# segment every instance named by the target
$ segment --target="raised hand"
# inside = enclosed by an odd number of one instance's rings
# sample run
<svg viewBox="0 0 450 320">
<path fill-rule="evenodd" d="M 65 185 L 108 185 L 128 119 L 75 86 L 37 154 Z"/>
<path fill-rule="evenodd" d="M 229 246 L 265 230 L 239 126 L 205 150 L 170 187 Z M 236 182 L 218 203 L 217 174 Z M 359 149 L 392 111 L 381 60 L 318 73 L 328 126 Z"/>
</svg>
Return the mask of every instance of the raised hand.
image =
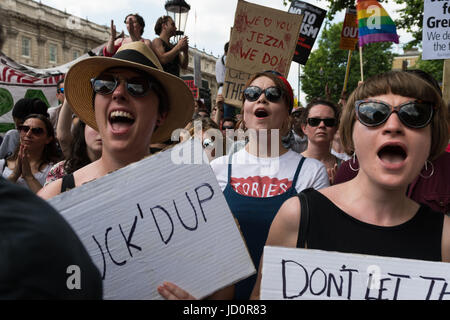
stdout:
<svg viewBox="0 0 450 320">
<path fill-rule="evenodd" d="M 21 145 L 20 148 L 21 154 L 19 151 L 19 156 L 21 159 L 21 166 L 22 176 L 24 179 L 28 177 L 32 177 L 33 175 L 30 164 L 29 160 L 29 156 L 27 148 L 25 146 Z"/>
<path fill-rule="evenodd" d="M 157 288 L 159 294 L 167 300 L 195 300 L 197 299 L 186 291 L 174 284 L 170 282 L 165 282 Z"/>
</svg>

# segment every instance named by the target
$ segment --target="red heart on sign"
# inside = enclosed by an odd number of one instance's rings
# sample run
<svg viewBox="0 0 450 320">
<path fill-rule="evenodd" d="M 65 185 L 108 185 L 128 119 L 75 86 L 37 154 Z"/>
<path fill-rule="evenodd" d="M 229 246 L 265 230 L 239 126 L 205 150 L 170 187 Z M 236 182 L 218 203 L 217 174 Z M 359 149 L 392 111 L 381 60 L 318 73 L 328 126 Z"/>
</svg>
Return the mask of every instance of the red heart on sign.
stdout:
<svg viewBox="0 0 450 320">
<path fill-rule="evenodd" d="M 264 23 L 265 27 L 267 27 L 271 25 L 272 21 L 272 19 L 268 18 L 264 18 Z"/>
</svg>

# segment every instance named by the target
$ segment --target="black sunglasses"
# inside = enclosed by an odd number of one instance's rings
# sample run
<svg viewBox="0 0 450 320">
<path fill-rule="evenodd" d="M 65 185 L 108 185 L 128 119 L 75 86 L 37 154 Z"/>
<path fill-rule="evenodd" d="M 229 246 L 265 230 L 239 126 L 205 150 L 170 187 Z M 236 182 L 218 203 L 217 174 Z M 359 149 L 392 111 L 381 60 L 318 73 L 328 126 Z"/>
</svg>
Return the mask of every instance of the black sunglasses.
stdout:
<svg viewBox="0 0 450 320">
<path fill-rule="evenodd" d="M 102 75 L 96 78 L 92 78 L 91 81 L 92 87 L 94 92 L 104 95 L 108 95 L 114 92 L 114 91 L 120 83 L 120 81 L 124 81 L 127 90 L 132 96 L 139 97 L 146 96 L 153 87 L 156 84 L 147 78 L 143 76 L 134 77 L 130 79 L 120 79 L 111 75 Z"/>
<path fill-rule="evenodd" d="M 334 127 L 336 124 L 336 119 L 334 118 L 313 118 L 313 117 L 307 119 L 307 122 L 311 127 L 315 127 L 319 126 L 322 121 L 323 121 L 326 127 Z"/>
<path fill-rule="evenodd" d="M 37 136 L 41 135 L 45 132 L 43 128 L 39 127 L 32 127 L 25 125 L 20 125 L 19 127 L 18 125 L 18 130 L 23 133 L 26 134 L 31 130 L 32 134 Z"/>
<path fill-rule="evenodd" d="M 356 114 L 359 121 L 366 126 L 371 127 L 378 126 L 386 122 L 392 113 L 396 112 L 401 122 L 406 126 L 412 128 L 422 128 L 428 125 L 433 117 L 434 111 L 432 103 L 420 101 L 421 100 L 410 101 L 397 106 L 393 106 L 381 101 L 373 100 L 359 100 L 355 102 Z"/>
<path fill-rule="evenodd" d="M 269 87 L 263 90 L 262 88 L 255 86 L 248 86 L 244 91 L 244 95 L 245 99 L 251 102 L 255 101 L 260 97 L 262 93 L 264 93 L 267 100 L 271 102 L 278 102 L 280 99 L 282 95 L 282 91 L 277 87 L 273 86 L 274 87 Z"/>
</svg>

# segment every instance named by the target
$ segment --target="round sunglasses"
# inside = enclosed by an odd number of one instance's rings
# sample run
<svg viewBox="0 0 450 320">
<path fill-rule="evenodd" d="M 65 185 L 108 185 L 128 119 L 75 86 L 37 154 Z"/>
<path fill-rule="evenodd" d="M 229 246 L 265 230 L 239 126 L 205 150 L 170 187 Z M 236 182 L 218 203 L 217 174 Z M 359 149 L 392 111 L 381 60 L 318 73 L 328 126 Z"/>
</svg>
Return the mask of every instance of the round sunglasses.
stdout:
<svg viewBox="0 0 450 320">
<path fill-rule="evenodd" d="M 106 95 L 112 94 L 117 87 L 120 83 L 120 81 L 125 81 L 125 86 L 129 94 L 136 97 L 141 97 L 147 95 L 151 89 L 155 86 L 155 82 L 150 81 L 148 78 L 140 76 L 129 79 L 120 79 L 111 75 L 102 75 L 96 78 L 92 78 L 91 81 L 92 87 L 94 92 L 99 94 Z"/>
<path fill-rule="evenodd" d="M 406 126 L 412 128 L 422 128 L 426 126 L 430 123 L 434 113 L 434 109 L 431 103 L 418 100 L 410 101 L 397 106 L 393 106 L 382 101 L 372 100 L 368 99 L 366 100 L 358 100 L 355 104 L 357 119 L 364 125 L 370 127 L 378 126 L 386 122 L 392 113 L 396 112 L 401 122 Z"/>
<path fill-rule="evenodd" d="M 278 102 L 282 96 L 282 92 L 279 88 L 274 86 L 263 89 L 257 86 L 248 86 L 244 91 L 244 95 L 245 99 L 251 102 L 255 101 L 260 97 L 262 93 L 264 93 L 267 100 L 271 102 Z"/>
<path fill-rule="evenodd" d="M 319 126 L 322 121 L 323 121 L 326 127 L 334 127 L 336 124 L 336 119 L 334 118 L 316 118 L 312 117 L 307 119 L 307 122 L 311 127 L 315 127 Z"/>
<path fill-rule="evenodd" d="M 18 129 L 21 133 L 28 134 L 28 133 L 31 129 L 31 133 L 36 136 L 42 135 L 45 132 L 43 128 L 39 127 L 32 127 L 25 125 L 21 125 L 17 127 L 19 128 Z"/>
</svg>

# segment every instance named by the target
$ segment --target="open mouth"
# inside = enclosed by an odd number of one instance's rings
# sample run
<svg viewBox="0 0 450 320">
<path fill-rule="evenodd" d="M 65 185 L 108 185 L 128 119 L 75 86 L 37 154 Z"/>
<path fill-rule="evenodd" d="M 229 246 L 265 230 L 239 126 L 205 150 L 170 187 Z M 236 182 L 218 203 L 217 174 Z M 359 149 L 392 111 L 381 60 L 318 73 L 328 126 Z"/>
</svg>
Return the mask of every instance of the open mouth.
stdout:
<svg viewBox="0 0 450 320">
<path fill-rule="evenodd" d="M 126 130 L 135 122 L 135 118 L 134 117 L 131 113 L 124 111 L 114 111 L 110 113 L 109 117 L 109 121 L 114 131 L 118 131 L 119 132 L 125 130 Z"/>
<path fill-rule="evenodd" d="M 256 110 L 254 114 L 255 114 L 256 117 L 260 118 L 264 118 L 269 116 L 269 113 L 264 109 L 260 108 Z"/>
<path fill-rule="evenodd" d="M 377 154 L 380 159 L 384 162 L 394 164 L 400 163 L 404 161 L 407 157 L 407 153 L 403 146 L 397 145 L 387 145 L 379 149 Z"/>
</svg>

